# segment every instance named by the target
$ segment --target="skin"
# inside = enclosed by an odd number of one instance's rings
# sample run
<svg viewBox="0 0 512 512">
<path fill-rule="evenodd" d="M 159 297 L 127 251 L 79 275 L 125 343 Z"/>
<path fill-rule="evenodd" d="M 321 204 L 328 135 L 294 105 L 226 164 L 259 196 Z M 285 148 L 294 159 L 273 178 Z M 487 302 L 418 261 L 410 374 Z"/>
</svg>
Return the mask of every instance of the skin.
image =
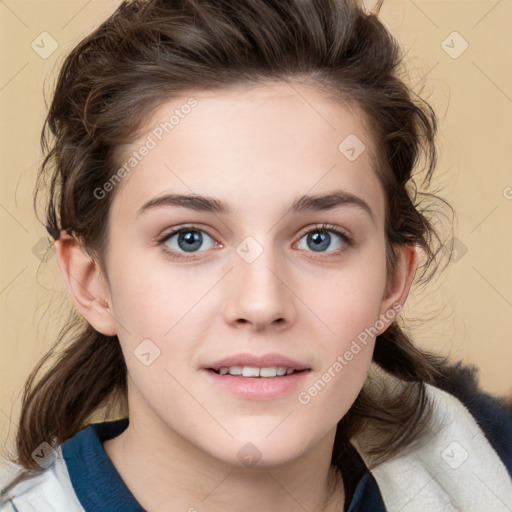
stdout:
<svg viewBox="0 0 512 512">
<path fill-rule="evenodd" d="M 146 140 L 147 135 L 192 95 L 199 103 L 117 186 L 110 212 L 106 273 L 86 255 L 75 239 L 66 236 L 57 242 L 58 261 L 75 304 L 87 321 L 101 333 L 118 336 L 128 368 L 129 428 L 118 437 L 103 444 L 107 454 L 138 501 L 147 510 L 179 510 L 238 511 L 242 502 L 245 511 L 341 510 L 344 488 L 339 482 L 329 500 L 330 462 L 336 425 L 350 407 L 363 386 L 373 356 L 374 338 L 315 396 L 305 405 L 296 398 L 323 375 L 366 327 L 374 326 L 380 315 L 405 302 L 416 268 L 416 250 L 409 245 L 397 249 L 397 268 L 393 282 L 386 282 L 384 223 L 385 203 L 383 191 L 375 172 L 376 150 L 364 116 L 358 107 L 337 103 L 306 84 L 276 83 L 185 95 L 160 106 L 148 121 L 144 135 L 130 147 L 120 148 L 125 159 Z M 275 351 L 307 363 L 311 370 L 302 386 L 279 400 L 242 399 L 212 386 L 201 369 L 206 363 L 243 351 L 259 354 Z M 202 212 L 175 206 L 160 206 L 137 216 L 138 209 L 152 198 L 170 192 L 214 196 L 230 205 L 232 214 Z M 285 213 L 294 200 L 305 194 L 319 194 L 343 189 L 368 203 L 372 216 L 359 206 L 345 205 L 332 210 Z M 166 243 L 184 259 L 171 259 L 157 241 L 172 229 L 193 223 L 203 235 L 203 245 L 192 254 L 180 248 L 177 235 Z M 319 253 L 305 235 L 324 223 L 335 225 L 353 237 L 350 245 L 330 231 L 330 244 Z M 337 147 L 349 134 L 356 134 L 367 148 L 355 161 L 348 160 Z M 133 352 L 148 337 L 161 353 L 149 366 L 143 365 Z M 264 251 L 250 264 L 235 251 L 250 235 Z M 247 443 L 252 443 L 262 456 L 255 466 L 247 467 L 236 453 Z"/>
</svg>

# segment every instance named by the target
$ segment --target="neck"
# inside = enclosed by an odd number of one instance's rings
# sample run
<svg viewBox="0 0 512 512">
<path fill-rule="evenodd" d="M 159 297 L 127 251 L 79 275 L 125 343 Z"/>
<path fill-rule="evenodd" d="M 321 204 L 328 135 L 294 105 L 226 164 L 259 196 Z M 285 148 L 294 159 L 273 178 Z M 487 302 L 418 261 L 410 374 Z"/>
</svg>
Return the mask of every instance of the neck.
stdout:
<svg viewBox="0 0 512 512">
<path fill-rule="evenodd" d="M 104 449 L 125 483 L 142 507 L 149 511 L 183 510 L 190 512 L 199 512 L 206 509 L 211 512 L 234 512 L 242 509 L 247 512 L 265 511 L 274 512 L 285 510 L 292 512 L 338 512 L 343 510 L 344 493 L 341 475 L 330 464 L 335 431 L 331 432 L 312 449 L 294 460 L 281 465 L 242 467 L 228 464 L 204 452 L 190 443 L 161 423 L 148 423 L 146 414 L 136 414 L 137 409 L 133 407 L 128 428 L 120 435 L 104 443 Z"/>
</svg>

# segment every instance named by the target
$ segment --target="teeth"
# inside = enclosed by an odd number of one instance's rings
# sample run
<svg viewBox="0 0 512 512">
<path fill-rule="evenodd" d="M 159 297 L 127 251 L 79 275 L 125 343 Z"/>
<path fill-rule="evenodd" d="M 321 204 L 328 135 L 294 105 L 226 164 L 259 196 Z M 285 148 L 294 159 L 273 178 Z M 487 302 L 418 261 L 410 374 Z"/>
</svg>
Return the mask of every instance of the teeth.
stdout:
<svg viewBox="0 0 512 512">
<path fill-rule="evenodd" d="M 251 377 L 260 377 L 269 378 L 279 376 L 289 375 L 295 372 L 294 368 L 278 367 L 266 367 L 262 368 L 246 366 L 234 366 L 230 367 L 221 367 L 218 371 L 219 375 L 224 375 L 228 374 L 236 376 Z"/>
<path fill-rule="evenodd" d="M 277 369 L 274 367 L 269 367 L 267 368 L 261 368 L 259 371 L 259 376 L 262 377 L 276 377 L 277 373 Z"/>
<path fill-rule="evenodd" d="M 259 368 L 255 367 L 243 367 L 242 370 L 242 376 L 245 377 L 257 377 L 261 374 Z"/>
</svg>

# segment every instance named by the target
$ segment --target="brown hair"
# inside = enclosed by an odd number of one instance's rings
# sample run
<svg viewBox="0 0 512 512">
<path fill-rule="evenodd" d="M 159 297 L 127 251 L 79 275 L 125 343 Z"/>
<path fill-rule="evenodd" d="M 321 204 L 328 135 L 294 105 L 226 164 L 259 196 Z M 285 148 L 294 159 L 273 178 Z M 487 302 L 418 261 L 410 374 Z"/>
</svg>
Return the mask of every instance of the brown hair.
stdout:
<svg viewBox="0 0 512 512">
<path fill-rule="evenodd" d="M 386 196 L 386 228 L 388 273 L 391 278 L 395 264 L 393 248 L 404 243 L 418 246 L 424 254 L 418 281 L 427 282 L 436 270 L 441 241 L 432 224 L 423 200 L 436 197 L 417 191 L 416 167 L 423 162 L 423 185 L 429 185 L 436 162 L 436 116 L 429 105 L 411 92 L 400 75 L 402 60 L 398 44 L 375 15 L 367 13 L 356 0 L 240 0 L 144 0 L 123 2 L 113 15 L 72 50 L 62 66 L 42 135 L 42 146 L 45 153 L 34 198 L 48 181 L 49 195 L 46 211 L 46 228 L 55 240 L 63 230 L 77 237 L 106 272 L 104 263 L 109 209 L 115 190 L 99 201 L 93 191 L 109 180 L 117 170 L 116 149 L 134 139 L 153 108 L 176 95 L 187 91 L 220 89 L 239 84 L 292 79 L 307 81 L 342 102 L 356 102 L 370 121 L 379 153 L 379 176 Z M 25 386 L 18 432 L 16 463 L 31 471 L 39 469 L 31 454 L 42 441 L 64 442 L 86 426 L 101 407 L 117 405 L 126 411 L 126 367 L 117 337 L 104 337 L 74 312 L 55 345 L 31 373 Z M 383 439 L 371 451 L 383 461 L 417 438 L 428 420 L 430 408 L 424 384 L 440 382 L 450 374 L 446 360 L 417 348 L 396 320 L 376 341 L 373 361 L 403 386 L 378 390 L 369 378 L 350 410 L 339 423 L 332 461 L 338 464 L 344 442 L 365 427 L 370 420 L 379 424 Z M 44 364 L 55 355 L 57 360 L 36 380 Z"/>
</svg>

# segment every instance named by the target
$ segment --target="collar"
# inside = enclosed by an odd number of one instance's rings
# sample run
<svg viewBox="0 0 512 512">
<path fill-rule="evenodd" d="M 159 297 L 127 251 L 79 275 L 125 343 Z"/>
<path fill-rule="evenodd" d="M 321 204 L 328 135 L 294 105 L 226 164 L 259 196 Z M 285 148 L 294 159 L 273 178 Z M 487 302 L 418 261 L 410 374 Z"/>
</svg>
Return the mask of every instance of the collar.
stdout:
<svg viewBox="0 0 512 512">
<path fill-rule="evenodd" d="M 103 442 L 120 434 L 128 427 L 130 421 L 126 418 L 116 421 L 91 424 L 62 444 L 62 452 L 74 490 L 83 508 L 88 512 L 120 511 L 127 512 L 145 512 L 129 490 L 107 455 L 102 445 Z"/>
</svg>

